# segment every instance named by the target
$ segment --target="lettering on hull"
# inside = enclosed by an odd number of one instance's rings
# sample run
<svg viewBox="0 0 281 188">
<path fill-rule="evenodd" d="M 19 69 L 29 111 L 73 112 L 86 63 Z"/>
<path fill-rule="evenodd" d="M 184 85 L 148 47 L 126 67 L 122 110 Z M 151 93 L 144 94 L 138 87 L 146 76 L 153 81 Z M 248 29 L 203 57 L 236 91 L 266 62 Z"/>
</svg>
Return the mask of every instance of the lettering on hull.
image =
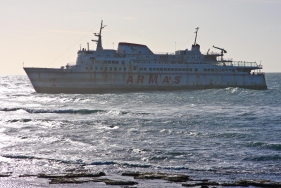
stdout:
<svg viewBox="0 0 281 188">
<path fill-rule="evenodd" d="M 160 79 L 161 77 L 157 75 L 151 75 L 147 78 L 149 79 L 145 79 L 145 76 L 139 75 L 134 79 L 132 75 L 129 75 L 127 79 L 126 84 L 135 84 L 133 83 L 140 84 L 146 84 L 144 83 L 153 84 L 158 84 L 158 80 L 159 80 L 161 84 L 180 84 L 181 80 L 181 76 L 175 76 L 174 78 L 167 76 L 165 76 L 161 81 Z"/>
</svg>

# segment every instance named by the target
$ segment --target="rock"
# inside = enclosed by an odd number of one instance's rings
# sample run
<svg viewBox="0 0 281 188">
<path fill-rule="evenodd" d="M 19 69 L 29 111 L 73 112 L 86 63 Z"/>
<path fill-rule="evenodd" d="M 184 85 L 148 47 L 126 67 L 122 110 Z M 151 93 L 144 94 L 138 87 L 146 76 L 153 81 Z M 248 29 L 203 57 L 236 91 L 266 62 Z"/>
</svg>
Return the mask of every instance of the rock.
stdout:
<svg viewBox="0 0 281 188">
<path fill-rule="evenodd" d="M 19 177 L 31 177 L 36 176 L 38 175 L 30 174 L 22 174 L 24 175 L 19 175 Z"/>
<path fill-rule="evenodd" d="M 60 174 L 38 174 L 37 178 L 54 178 L 52 179 L 57 178 L 71 178 L 86 177 L 98 177 L 107 175 L 103 172 L 100 172 L 96 174 L 90 173 L 76 173 Z"/>
<path fill-rule="evenodd" d="M 132 181 L 128 181 L 114 180 L 105 180 L 107 181 L 103 181 L 108 185 L 135 185 L 139 183 Z"/>
<path fill-rule="evenodd" d="M 262 187 L 266 187 L 279 188 L 281 187 L 281 183 L 268 181 L 269 180 L 239 180 L 241 181 L 237 181 L 233 183 L 222 183 L 221 186 L 240 186 L 238 187 L 245 186 L 249 186 Z"/>
<path fill-rule="evenodd" d="M 221 185 L 217 182 L 201 182 L 197 183 L 185 183 L 181 185 L 187 187 L 201 186 L 202 188 L 202 186 L 205 187 L 203 186 L 209 187 L 207 186 Z"/>
<path fill-rule="evenodd" d="M 8 177 L 12 175 L 9 174 L 0 174 L 0 177 Z"/>
<path fill-rule="evenodd" d="M 190 180 L 190 176 L 181 174 L 176 174 L 174 175 L 169 175 L 163 178 L 165 180 L 171 181 L 174 182 L 183 182 L 188 181 Z"/>
<path fill-rule="evenodd" d="M 140 172 L 126 172 L 122 173 L 122 176 L 137 176 L 141 174 Z"/>
<path fill-rule="evenodd" d="M 48 183 L 51 184 L 69 184 L 67 183 L 73 184 L 77 184 L 89 182 L 92 180 L 75 179 L 73 178 L 53 178 L 55 179 L 50 179 L 52 180 Z"/>
</svg>

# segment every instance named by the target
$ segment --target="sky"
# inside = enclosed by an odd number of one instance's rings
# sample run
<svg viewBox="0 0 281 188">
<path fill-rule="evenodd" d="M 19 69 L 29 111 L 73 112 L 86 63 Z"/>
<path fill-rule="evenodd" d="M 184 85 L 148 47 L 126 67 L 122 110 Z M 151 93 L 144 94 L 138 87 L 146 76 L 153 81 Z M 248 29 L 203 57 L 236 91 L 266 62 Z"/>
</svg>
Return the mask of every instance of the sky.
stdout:
<svg viewBox="0 0 281 188">
<path fill-rule="evenodd" d="M 201 45 L 201 52 L 205 53 L 208 51 L 221 52 L 211 47 L 214 45 L 223 48 L 228 51 L 224 58 L 231 58 L 235 61 L 244 61 L 262 63 L 264 72 L 281 72 L 281 0 L 163 0 L 53 0 L 0 0 L 0 75 L 24 75 L 23 65 L 27 67 L 49 67 L 58 68 L 69 63 L 74 63 L 80 46 L 86 48 L 89 41 L 91 49 L 96 49 L 96 43 L 90 41 L 97 38 L 92 33 L 98 32 L 101 20 L 107 25 L 104 29 L 102 34 L 103 48 L 116 50 L 119 42 L 127 42 L 147 45 L 153 52 L 171 53 L 177 50 L 190 49 L 195 37 L 195 28 L 199 27 L 197 43 Z"/>
</svg>

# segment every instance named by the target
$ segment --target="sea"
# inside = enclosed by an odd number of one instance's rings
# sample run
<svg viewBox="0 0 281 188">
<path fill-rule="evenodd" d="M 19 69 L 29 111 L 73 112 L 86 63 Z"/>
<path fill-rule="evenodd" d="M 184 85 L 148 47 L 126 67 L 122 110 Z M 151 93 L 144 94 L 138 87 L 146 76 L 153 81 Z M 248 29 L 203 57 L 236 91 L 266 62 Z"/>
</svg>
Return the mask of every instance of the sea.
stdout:
<svg viewBox="0 0 281 188">
<path fill-rule="evenodd" d="M 281 182 L 281 73 L 265 73 L 268 90 L 254 90 L 235 88 L 196 90 L 160 91 L 96 94 L 44 94 L 36 93 L 26 75 L 14 76 L 0 75 L 0 174 L 9 173 L 14 177 L 18 177 L 23 174 L 54 174 L 63 173 L 72 168 L 82 167 L 95 171 L 113 175 L 128 171 L 153 172 L 184 174 L 190 175 L 194 179 L 210 179 L 216 181 L 227 181 L 260 179 Z"/>
</svg>

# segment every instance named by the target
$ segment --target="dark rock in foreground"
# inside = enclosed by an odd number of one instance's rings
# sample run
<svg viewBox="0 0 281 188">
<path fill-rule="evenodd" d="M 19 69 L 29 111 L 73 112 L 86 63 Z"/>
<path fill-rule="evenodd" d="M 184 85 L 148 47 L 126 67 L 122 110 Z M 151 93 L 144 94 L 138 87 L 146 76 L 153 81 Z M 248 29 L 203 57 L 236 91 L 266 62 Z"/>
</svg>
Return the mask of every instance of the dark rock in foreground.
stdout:
<svg viewBox="0 0 281 188">
<path fill-rule="evenodd" d="M 90 173 L 76 173 L 60 174 L 38 174 L 37 178 L 72 178 L 87 177 L 99 177 L 107 175 L 103 172 L 100 172 L 96 174 Z"/>
<path fill-rule="evenodd" d="M 174 174 L 158 173 L 144 172 L 146 173 L 134 172 L 126 172 L 121 174 L 123 175 L 121 176 L 134 176 L 135 179 L 144 179 L 142 180 L 149 179 L 160 179 L 167 180 L 173 182 L 183 182 L 191 180 L 190 177 L 190 176 L 182 174 Z"/>
</svg>

